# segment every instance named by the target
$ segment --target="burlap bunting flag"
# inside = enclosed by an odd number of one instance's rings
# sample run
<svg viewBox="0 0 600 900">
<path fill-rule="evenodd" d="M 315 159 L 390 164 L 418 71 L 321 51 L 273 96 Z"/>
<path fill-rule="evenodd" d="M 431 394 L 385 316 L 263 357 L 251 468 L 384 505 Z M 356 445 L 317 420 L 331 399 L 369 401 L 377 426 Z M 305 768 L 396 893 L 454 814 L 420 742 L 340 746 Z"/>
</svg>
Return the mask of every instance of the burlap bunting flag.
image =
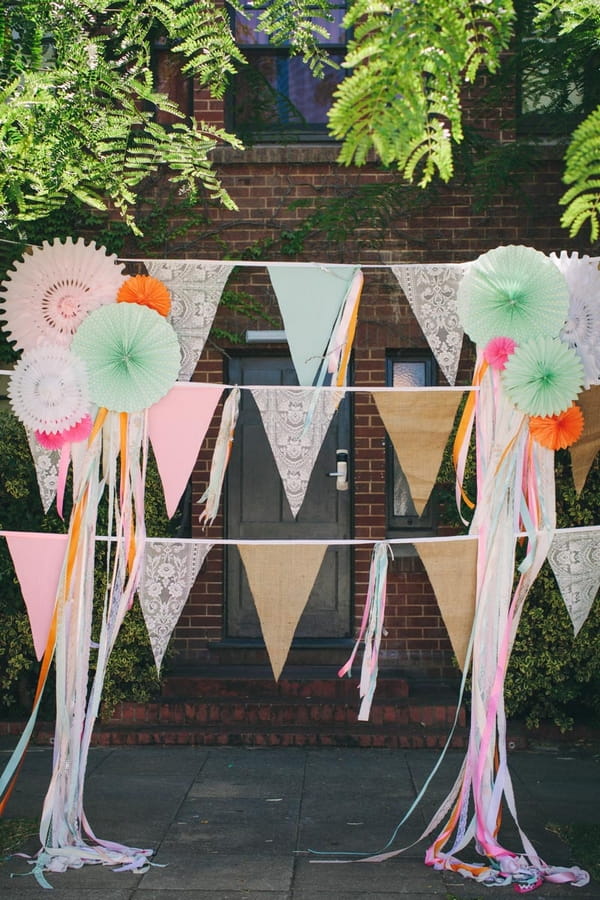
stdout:
<svg viewBox="0 0 600 900">
<path fill-rule="evenodd" d="M 381 418 L 394 447 L 404 474 L 407 480 L 418 515 L 422 514 L 434 484 L 462 395 L 458 390 L 417 390 L 411 391 L 375 392 L 374 398 Z"/>
<path fill-rule="evenodd" d="M 320 569 L 327 545 L 298 544 L 283 545 L 238 545 L 260 622 L 263 636 L 275 679 L 278 680 L 286 660 L 295 631 Z"/>
<path fill-rule="evenodd" d="M 591 466 L 600 447 L 600 385 L 592 385 L 589 389 L 582 392 L 579 396 L 577 402 L 582 410 L 584 417 L 584 430 L 580 439 L 570 447 L 571 460 L 574 484 L 578 495 L 582 492 Z"/>
<path fill-rule="evenodd" d="M 477 537 L 460 540 L 443 540 L 414 542 L 432 586 L 460 668 L 464 668 L 467 649 L 473 625 L 475 610 L 477 571 Z"/>
</svg>

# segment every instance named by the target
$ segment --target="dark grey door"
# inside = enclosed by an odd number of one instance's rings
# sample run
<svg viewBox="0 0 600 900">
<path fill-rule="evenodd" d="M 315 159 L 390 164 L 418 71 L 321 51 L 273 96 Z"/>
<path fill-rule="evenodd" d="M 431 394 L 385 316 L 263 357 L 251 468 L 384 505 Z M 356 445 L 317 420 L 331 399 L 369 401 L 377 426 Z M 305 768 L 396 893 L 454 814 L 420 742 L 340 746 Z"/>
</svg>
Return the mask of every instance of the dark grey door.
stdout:
<svg viewBox="0 0 600 900">
<path fill-rule="evenodd" d="M 258 410 L 250 391 L 241 390 L 239 415 L 231 457 L 228 468 L 225 498 L 227 538 L 300 540 L 351 538 L 351 478 L 348 491 L 337 491 L 335 478 L 327 474 L 336 470 L 336 450 L 350 448 L 350 426 L 349 395 L 344 399 L 334 416 L 315 464 L 304 502 L 294 521 Z M 350 636 L 351 590 L 351 549 L 347 546 L 329 546 L 326 551 L 322 567 L 296 631 L 296 638 L 341 638 Z M 262 634 L 241 559 L 236 547 L 226 547 L 226 632 L 230 638 L 259 638 Z M 229 365 L 229 383 L 243 385 L 297 385 L 297 379 L 289 357 L 240 357 L 231 359 Z"/>
</svg>

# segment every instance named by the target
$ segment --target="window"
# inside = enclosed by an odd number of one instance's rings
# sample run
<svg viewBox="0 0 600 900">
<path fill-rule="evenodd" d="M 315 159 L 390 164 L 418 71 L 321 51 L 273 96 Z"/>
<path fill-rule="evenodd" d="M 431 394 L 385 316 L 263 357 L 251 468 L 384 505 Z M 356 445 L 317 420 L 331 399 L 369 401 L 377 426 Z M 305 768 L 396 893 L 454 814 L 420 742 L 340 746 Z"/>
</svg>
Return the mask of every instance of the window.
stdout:
<svg viewBox="0 0 600 900">
<path fill-rule="evenodd" d="M 227 104 L 227 127 L 245 141 L 278 142 L 293 140 L 318 141 L 330 140 L 327 131 L 327 115 L 332 103 L 333 93 L 346 72 L 339 67 L 345 55 L 346 32 L 342 24 L 346 5 L 332 6 L 333 22 L 318 21 L 328 29 L 329 38 L 321 40 L 334 66 L 326 66 L 324 77 L 314 77 L 308 65 L 298 56 L 292 56 L 288 47 L 276 47 L 270 44 L 267 36 L 257 29 L 262 8 L 244 0 L 245 15 L 232 10 L 234 32 L 237 44 L 243 51 L 248 63 L 234 77 Z"/>
<path fill-rule="evenodd" d="M 569 135 L 584 117 L 600 103 L 599 71 L 600 57 L 594 28 L 584 23 L 570 34 L 561 34 L 558 23 L 550 21 L 541 26 L 534 22 L 535 8 L 530 0 L 522 0 L 517 4 L 518 58 L 517 88 L 518 127 L 519 133 L 551 137 Z"/>
<path fill-rule="evenodd" d="M 157 92 L 167 95 L 169 99 L 177 103 L 181 111 L 186 115 L 191 117 L 193 110 L 193 84 L 192 79 L 181 72 L 184 61 L 178 54 L 173 53 L 167 40 L 162 38 L 155 41 L 152 50 L 152 63 L 155 79 L 155 88 Z M 171 125 L 182 120 L 180 118 L 162 110 L 157 110 L 155 116 L 157 122 L 162 125 Z"/>
<path fill-rule="evenodd" d="M 435 504 L 430 498 L 420 518 L 417 514 L 406 479 L 391 441 L 386 437 L 387 523 L 392 536 L 427 536 L 434 532 L 437 521 Z M 386 360 L 386 382 L 388 386 L 401 387 L 425 387 L 436 383 L 437 369 L 433 356 L 427 352 L 399 351 L 389 351 Z"/>
</svg>

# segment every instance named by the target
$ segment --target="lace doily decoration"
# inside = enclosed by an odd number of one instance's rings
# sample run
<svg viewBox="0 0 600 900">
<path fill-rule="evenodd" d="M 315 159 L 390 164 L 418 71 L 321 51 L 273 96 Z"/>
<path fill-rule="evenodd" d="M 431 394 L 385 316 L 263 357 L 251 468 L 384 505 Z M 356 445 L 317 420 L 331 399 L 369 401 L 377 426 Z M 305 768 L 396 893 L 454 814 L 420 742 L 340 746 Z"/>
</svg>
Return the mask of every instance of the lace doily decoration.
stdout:
<svg viewBox="0 0 600 900">
<path fill-rule="evenodd" d="M 12 408 L 17 418 L 29 429 L 54 433 L 66 430 L 77 424 L 89 413 L 88 379 L 84 363 L 66 348 L 49 345 L 41 345 L 24 353 L 11 375 L 7 391 Z"/>
<path fill-rule="evenodd" d="M 234 265 L 218 263 L 187 261 L 148 260 L 145 264 L 149 275 L 160 280 L 170 291 L 172 303 L 168 318 L 179 337 L 182 357 L 178 380 L 190 380 L 193 374 L 211 328 L 225 284 Z"/>
<path fill-rule="evenodd" d="M 180 542 L 174 541 L 162 542 L 147 540 L 145 544 L 145 553 L 142 577 L 139 592 L 139 598 L 147 628 L 157 668 L 159 672 L 169 642 L 199 571 L 212 545 L 199 542 Z"/>
<path fill-rule="evenodd" d="M 343 395 L 343 391 L 319 391 L 313 388 L 280 389 L 251 388 L 251 392 L 258 407 L 293 516 L 296 517 L 303 502 L 314 465 L 333 416 Z M 310 423 L 306 425 L 308 413 L 311 413 Z"/>
<path fill-rule="evenodd" d="M 104 304 L 115 301 L 117 293 L 125 279 L 122 273 L 123 267 L 114 255 L 109 256 L 93 242 L 87 244 L 81 239 L 75 242 L 68 237 L 64 244 L 44 242 L 42 248 L 33 248 L 23 261 L 17 262 L 4 283 L 3 316 L 7 322 L 4 328 L 18 349 L 30 349 L 41 343 L 51 343 L 68 347 L 74 334 L 89 313 Z"/>
<path fill-rule="evenodd" d="M 565 250 L 558 255 L 551 252 L 550 257 L 563 274 L 567 282 L 569 293 L 569 306 L 567 320 L 560 333 L 561 339 L 575 349 L 580 357 L 584 367 L 585 387 L 600 383 L 600 280 L 599 259 L 586 256 L 579 257 L 577 253 L 569 255 Z"/>
<path fill-rule="evenodd" d="M 554 574 L 574 629 L 576 637 L 588 616 L 600 586 L 600 533 L 594 530 L 578 529 L 574 531 L 556 532 L 549 551 L 548 560 Z"/>
<path fill-rule="evenodd" d="M 33 431 L 26 429 L 27 438 L 33 461 L 43 510 L 47 513 L 55 499 L 57 490 L 60 454 L 60 450 L 51 450 L 42 446 L 36 438 Z"/>
<path fill-rule="evenodd" d="M 457 289 L 469 264 L 425 265 L 416 265 L 392 266 L 392 271 L 399 283 L 438 363 L 450 385 L 455 384 L 459 361 L 462 348 L 464 332 L 458 316 L 457 299 Z"/>
</svg>

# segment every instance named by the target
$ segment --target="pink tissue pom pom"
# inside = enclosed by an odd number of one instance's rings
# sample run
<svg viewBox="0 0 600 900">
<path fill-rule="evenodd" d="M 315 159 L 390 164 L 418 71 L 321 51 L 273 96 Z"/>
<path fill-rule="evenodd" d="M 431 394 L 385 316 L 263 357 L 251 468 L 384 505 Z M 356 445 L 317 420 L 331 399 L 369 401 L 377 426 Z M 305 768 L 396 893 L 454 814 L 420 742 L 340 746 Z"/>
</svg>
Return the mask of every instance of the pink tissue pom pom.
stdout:
<svg viewBox="0 0 600 900">
<path fill-rule="evenodd" d="M 487 363 L 494 369 L 499 371 L 503 371 L 509 358 L 516 348 L 516 343 L 513 339 L 506 337 L 497 337 L 489 341 L 484 350 L 483 355 Z"/>
<path fill-rule="evenodd" d="M 87 415 L 72 427 L 56 433 L 52 433 L 43 431 L 35 431 L 35 436 L 38 442 L 45 448 L 51 450 L 59 449 L 66 443 L 80 442 L 86 439 L 91 432 L 92 426 L 91 416 Z"/>
</svg>

